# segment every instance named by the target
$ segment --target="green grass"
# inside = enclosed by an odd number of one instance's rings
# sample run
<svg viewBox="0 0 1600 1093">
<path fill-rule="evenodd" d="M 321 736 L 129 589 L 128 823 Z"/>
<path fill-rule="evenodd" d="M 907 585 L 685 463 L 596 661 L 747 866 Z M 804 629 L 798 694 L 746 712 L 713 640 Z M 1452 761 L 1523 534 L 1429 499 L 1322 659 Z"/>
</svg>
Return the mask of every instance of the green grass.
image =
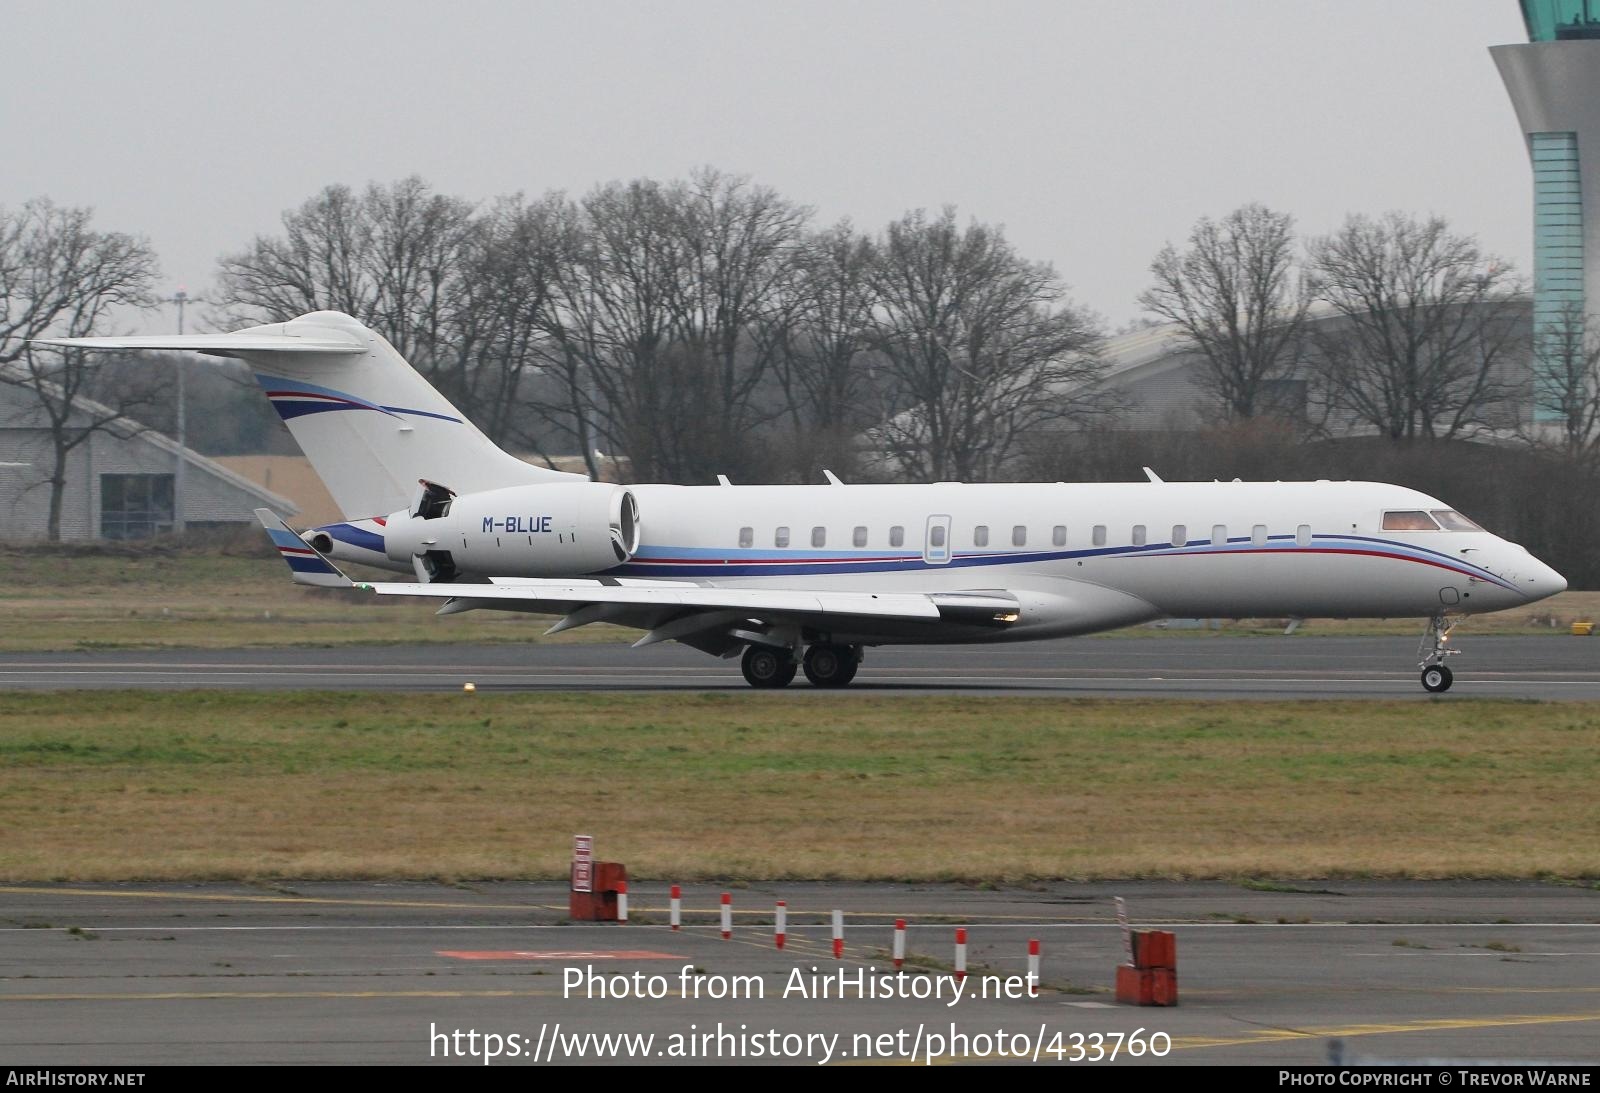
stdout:
<svg viewBox="0 0 1600 1093">
<path fill-rule="evenodd" d="M 1253 879 L 1274 887 L 1309 878 L 1352 876 L 1600 877 L 1600 704 L 1457 701 L 1397 706 L 1357 702 L 1258 704 L 1005 698 L 839 696 L 823 704 L 757 694 L 665 696 L 590 694 L 433 695 L 73 693 L 0 695 L 0 877 L 8 880 L 323 877 L 551 877 L 563 874 L 573 832 L 594 833 L 601 857 L 624 861 L 639 877 L 1014 881 L 1129 876 Z"/>
</svg>

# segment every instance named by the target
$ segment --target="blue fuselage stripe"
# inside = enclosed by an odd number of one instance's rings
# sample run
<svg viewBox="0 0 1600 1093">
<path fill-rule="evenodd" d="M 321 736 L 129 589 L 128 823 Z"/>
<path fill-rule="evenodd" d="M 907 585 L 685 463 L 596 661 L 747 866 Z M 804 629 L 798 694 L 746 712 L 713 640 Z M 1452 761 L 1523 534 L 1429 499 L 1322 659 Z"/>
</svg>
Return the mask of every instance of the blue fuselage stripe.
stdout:
<svg viewBox="0 0 1600 1093">
<path fill-rule="evenodd" d="M 884 558 L 882 552 L 862 552 L 865 557 L 821 551 L 811 553 L 762 550 L 719 551 L 706 548 L 646 547 L 632 561 L 607 572 L 619 576 L 659 577 L 666 576 L 728 577 L 882 573 L 1026 564 L 1089 559 L 1228 555 L 1315 554 L 1344 551 L 1375 555 L 1391 560 L 1422 562 L 1503 587 L 1512 587 L 1489 571 L 1441 553 L 1406 543 L 1361 536 L 1316 536 L 1311 546 L 1300 546 L 1293 535 L 1273 535 L 1260 547 L 1248 537 L 1233 537 L 1224 545 L 1207 541 L 1175 547 L 1171 542 L 1065 550 L 954 554 L 947 564 L 930 564 L 918 553 Z"/>
</svg>

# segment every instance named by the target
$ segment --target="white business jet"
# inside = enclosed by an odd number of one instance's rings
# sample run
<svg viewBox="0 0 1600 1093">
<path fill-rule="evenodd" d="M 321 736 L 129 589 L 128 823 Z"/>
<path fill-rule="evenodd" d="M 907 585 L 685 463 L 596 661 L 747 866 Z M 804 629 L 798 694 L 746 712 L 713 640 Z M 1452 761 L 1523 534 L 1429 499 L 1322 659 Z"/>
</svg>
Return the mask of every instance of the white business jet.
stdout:
<svg viewBox="0 0 1600 1093">
<path fill-rule="evenodd" d="M 1361 482 L 1238 482 L 1113 484 L 994 484 L 850 485 L 756 486 L 615 485 L 530 465 L 500 450 L 401 358 L 383 337 L 342 312 L 317 313 L 225 334 L 56 339 L 47 344 L 104 349 L 185 350 L 246 360 L 347 519 L 297 534 L 266 509 L 258 513 L 299 583 L 351 587 L 336 562 L 361 563 L 408 573 L 414 581 L 354 585 L 378 595 L 441 599 L 440 615 L 487 608 L 560 615 L 551 633 L 606 620 L 644 630 L 639 646 L 672 639 L 723 658 L 742 654 L 743 676 L 754 687 L 785 687 L 802 668 L 813 685 L 838 688 L 853 680 L 867 646 L 1022 641 L 1085 634 L 1168 617 L 1416 617 L 1428 619 L 1419 656 L 1422 686 L 1435 693 L 1451 687 L 1449 629 L 1456 617 L 1524 605 L 1564 590 L 1565 579 L 1517 545 L 1495 536 L 1436 498 L 1400 486 Z"/>
</svg>

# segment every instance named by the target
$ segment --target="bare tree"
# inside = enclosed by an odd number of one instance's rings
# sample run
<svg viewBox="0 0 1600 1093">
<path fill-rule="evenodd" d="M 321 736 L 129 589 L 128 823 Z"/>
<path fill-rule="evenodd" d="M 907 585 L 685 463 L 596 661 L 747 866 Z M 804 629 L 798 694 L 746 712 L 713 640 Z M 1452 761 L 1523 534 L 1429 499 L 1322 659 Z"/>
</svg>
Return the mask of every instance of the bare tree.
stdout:
<svg viewBox="0 0 1600 1093">
<path fill-rule="evenodd" d="M 1191 232 L 1186 249 L 1181 252 L 1168 243 L 1150 265 L 1155 283 L 1140 296 L 1141 307 L 1176 325 L 1186 341 L 1206 362 L 1201 381 L 1215 396 L 1228 418 L 1245 419 L 1277 410 L 1268 392 L 1268 382 L 1287 375 L 1296 363 L 1298 342 L 1308 304 L 1296 266 L 1293 217 L 1248 203 L 1218 221 L 1203 217 Z"/>
<path fill-rule="evenodd" d="M 452 297 L 436 358 L 454 377 L 450 385 L 475 409 L 475 420 L 493 440 L 542 449 L 545 431 L 529 427 L 523 412 L 532 402 L 528 388 L 547 362 L 542 321 L 554 290 L 558 219 L 563 199 L 558 194 L 529 203 L 519 195 L 495 200 L 462 235 L 460 283 Z"/>
<path fill-rule="evenodd" d="M 414 176 L 388 186 L 370 185 L 360 194 L 344 186 L 331 186 L 283 216 L 283 235 L 257 237 L 246 250 L 220 259 L 217 299 L 228 323 L 271 322 L 326 308 L 346 312 L 382 333 L 397 350 L 450 394 L 466 402 L 471 390 L 460 371 L 463 360 L 446 346 L 457 333 L 450 325 L 458 310 L 463 254 L 472 229 L 474 206 L 468 201 L 434 193 L 427 183 Z"/>
<path fill-rule="evenodd" d="M 1588 465 L 1600 464 L 1600 336 L 1595 335 L 1593 321 L 1585 316 L 1577 303 L 1569 303 L 1561 310 L 1552 326 L 1535 334 L 1532 386 L 1534 412 L 1543 411 L 1550 417 L 1544 428 L 1536 416 L 1527 437 L 1536 448 L 1553 448 L 1566 461 Z"/>
<path fill-rule="evenodd" d="M 704 480 L 728 467 L 729 460 L 750 461 L 751 431 L 774 416 L 757 401 L 756 394 L 785 347 L 792 313 L 783 289 L 792 276 L 801 248 L 801 236 L 811 210 L 785 199 L 770 187 L 753 185 L 748 178 L 701 167 L 686 183 L 671 187 L 680 249 L 686 261 L 676 303 L 682 348 L 677 362 L 700 361 L 692 370 L 698 381 L 698 398 L 711 404 L 710 436 L 697 439 L 698 459 L 680 463 L 675 470 L 685 481 Z"/>
<path fill-rule="evenodd" d="M 563 211 L 558 229 L 554 293 L 544 321 L 556 370 L 564 378 L 567 404 L 594 407 L 590 448 L 597 442 L 631 457 L 636 473 L 652 478 L 666 470 L 654 454 L 666 450 L 669 432 L 698 423 L 670 420 L 656 409 L 667 365 L 663 355 L 678 336 L 678 312 L 674 305 L 686 263 L 675 228 L 672 197 L 660 183 L 648 179 L 602 186 Z"/>
<path fill-rule="evenodd" d="M 1455 233 L 1441 216 L 1422 219 L 1392 212 L 1380 218 L 1352 215 L 1338 231 L 1313 243 L 1309 261 L 1312 292 L 1331 307 L 1335 316 L 1316 323 L 1313 381 L 1329 407 L 1392 438 L 1453 438 L 1495 422 L 1513 388 L 1506 373 L 1517 342 L 1513 274 L 1508 264 L 1482 253 L 1473 237 Z"/>
<path fill-rule="evenodd" d="M 876 300 L 873 346 L 882 354 L 891 399 L 905 410 L 887 415 L 878 429 L 886 451 L 903 472 L 918 480 L 959 479 L 982 480 L 1000 474 L 1022 438 L 1084 410 L 1089 385 L 1099 376 L 1099 330 L 1093 317 L 1065 301 L 1065 292 L 1050 266 L 1020 259 L 999 228 L 975 223 L 960 228 L 953 207 L 934 217 L 919 209 L 891 224 L 876 245 L 872 279 Z"/>
<path fill-rule="evenodd" d="M 847 449 L 856 434 L 870 422 L 872 405 L 879 401 L 873 388 L 869 357 L 872 352 L 874 292 L 872 281 L 874 253 L 871 239 L 858 233 L 847 220 L 804 238 L 786 289 L 790 301 L 783 330 L 784 350 L 775 362 L 797 448 L 797 471 L 808 479 L 821 469 L 823 459 L 838 469 L 851 458 Z"/>
<path fill-rule="evenodd" d="M 68 456 L 96 432 L 111 428 L 139 428 L 127 415 L 149 398 L 150 387 L 125 391 L 107 404 L 94 400 L 99 369 L 89 353 L 30 346 L 30 338 L 90 336 L 102 328 L 114 308 L 154 306 L 153 286 L 158 274 L 156 258 L 145 240 L 121 233 L 93 230 L 91 209 L 58 207 L 46 199 L 36 199 L 13 211 L 0 208 L 0 381 L 30 392 L 49 435 L 52 460 L 48 481 L 50 493 L 47 533 L 52 542 L 60 539 Z"/>
<path fill-rule="evenodd" d="M 773 415 L 756 396 L 784 348 L 784 294 L 807 211 L 746 180 L 707 169 L 694 173 L 688 182 L 663 183 L 644 179 L 602 186 L 554 217 L 553 238 L 557 239 L 551 299 L 543 318 L 549 374 L 560 378 L 564 405 L 544 408 L 547 414 L 568 413 L 586 435 L 629 457 L 636 474 L 673 481 L 703 481 L 720 471 L 735 471 L 755 458 L 758 444 L 752 433 Z"/>
</svg>

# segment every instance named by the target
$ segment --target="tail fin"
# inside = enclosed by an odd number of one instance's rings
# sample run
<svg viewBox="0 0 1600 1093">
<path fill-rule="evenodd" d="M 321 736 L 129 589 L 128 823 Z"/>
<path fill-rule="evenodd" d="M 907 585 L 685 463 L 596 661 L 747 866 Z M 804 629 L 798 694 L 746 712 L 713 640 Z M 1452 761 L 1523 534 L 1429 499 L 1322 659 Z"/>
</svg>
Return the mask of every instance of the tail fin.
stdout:
<svg viewBox="0 0 1600 1093">
<path fill-rule="evenodd" d="M 533 483 L 586 479 L 528 464 L 500 450 L 404 360 L 384 338 L 347 314 L 326 311 L 307 314 L 291 321 L 222 334 L 44 340 L 45 344 L 108 349 L 188 350 L 243 359 L 253 367 L 257 379 L 347 519 L 380 516 L 408 507 L 420 479 L 441 483 L 460 493 Z"/>
<path fill-rule="evenodd" d="M 304 539 L 292 530 L 271 509 L 261 508 L 253 511 L 290 569 L 296 583 L 322 587 L 350 587 L 353 583 L 325 557 L 318 552 Z"/>
</svg>

